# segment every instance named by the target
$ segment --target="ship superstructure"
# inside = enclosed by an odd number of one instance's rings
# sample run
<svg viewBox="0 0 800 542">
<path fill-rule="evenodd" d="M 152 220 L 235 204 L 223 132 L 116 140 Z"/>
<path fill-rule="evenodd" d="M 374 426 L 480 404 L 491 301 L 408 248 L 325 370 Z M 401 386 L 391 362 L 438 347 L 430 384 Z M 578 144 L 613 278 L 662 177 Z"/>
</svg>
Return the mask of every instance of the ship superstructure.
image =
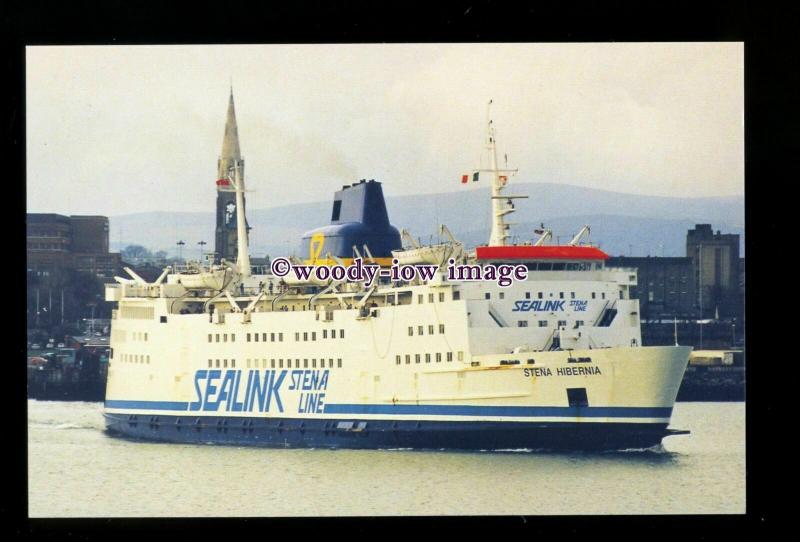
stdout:
<svg viewBox="0 0 800 542">
<path fill-rule="evenodd" d="M 152 285 L 135 276 L 108 287 L 106 298 L 119 304 L 112 317 L 111 350 L 105 408 L 108 430 L 126 435 L 167 441 L 356 448 L 535 449 L 609 449 L 650 447 L 672 432 L 667 426 L 689 355 L 690 347 L 641 347 L 638 301 L 629 292 L 636 283 L 636 270 L 605 267 L 608 256 L 596 247 L 580 244 L 580 234 L 567 246 L 547 245 L 545 236 L 536 243 L 508 245 L 508 229 L 503 217 L 513 210 L 500 185 L 507 183 L 507 171 L 499 170 L 491 160 L 493 225 L 489 244 L 467 253 L 454 238 L 442 246 L 401 248 L 400 234 L 385 219 L 375 220 L 372 212 L 386 213 L 379 182 L 363 180 L 336 193 L 331 226 L 314 230 L 305 236 L 306 260 L 318 264 L 359 257 L 386 266 L 389 254 L 396 259 L 437 258 L 450 253 L 475 266 L 506 263 L 526 265 L 528 278 L 504 288 L 494 282 L 448 280 L 443 264 L 431 280 L 394 281 L 384 278 L 369 288 L 359 283 L 290 279 L 252 273 L 240 254 L 247 251 L 246 236 L 239 241 L 239 262 L 182 270 L 168 270 Z M 229 182 L 239 198 L 245 189 L 235 166 Z M 372 249 L 369 224 L 378 224 L 382 246 Z M 496 143 L 489 119 L 488 143 L 493 154 Z M 241 213 L 239 231 L 246 226 Z"/>
</svg>

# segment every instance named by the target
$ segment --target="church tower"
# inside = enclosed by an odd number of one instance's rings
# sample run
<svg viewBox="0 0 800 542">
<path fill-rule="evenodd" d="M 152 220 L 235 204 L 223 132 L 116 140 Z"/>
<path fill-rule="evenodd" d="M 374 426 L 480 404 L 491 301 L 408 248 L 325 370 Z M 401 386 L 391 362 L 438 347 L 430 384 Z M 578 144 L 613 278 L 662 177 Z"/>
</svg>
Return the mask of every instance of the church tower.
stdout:
<svg viewBox="0 0 800 542">
<path fill-rule="evenodd" d="M 237 221 L 236 194 L 228 178 L 234 178 L 233 170 L 235 166 L 239 168 L 239 174 L 244 188 L 244 161 L 241 156 L 235 112 L 233 93 L 231 88 L 221 155 L 218 160 L 216 220 L 215 241 L 216 260 L 224 259 L 231 262 L 235 262 L 237 258 Z M 248 234 L 250 229 L 248 224 L 247 228 Z"/>
</svg>

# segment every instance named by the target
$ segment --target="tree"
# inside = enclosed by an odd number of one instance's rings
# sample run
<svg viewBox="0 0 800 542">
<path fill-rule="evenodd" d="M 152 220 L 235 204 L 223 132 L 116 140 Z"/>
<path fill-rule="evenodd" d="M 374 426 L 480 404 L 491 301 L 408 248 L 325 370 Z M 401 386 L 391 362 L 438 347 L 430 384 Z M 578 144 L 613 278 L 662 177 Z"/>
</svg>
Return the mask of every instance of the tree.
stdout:
<svg viewBox="0 0 800 542">
<path fill-rule="evenodd" d="M 122 250 L 121 253 L 122 258 L 129 261 L 139 262 L 140 261 L 151 258 L 151 254 L 149 250 L 143 246 L 139 245 L 129 245 Z"/>
</svg>

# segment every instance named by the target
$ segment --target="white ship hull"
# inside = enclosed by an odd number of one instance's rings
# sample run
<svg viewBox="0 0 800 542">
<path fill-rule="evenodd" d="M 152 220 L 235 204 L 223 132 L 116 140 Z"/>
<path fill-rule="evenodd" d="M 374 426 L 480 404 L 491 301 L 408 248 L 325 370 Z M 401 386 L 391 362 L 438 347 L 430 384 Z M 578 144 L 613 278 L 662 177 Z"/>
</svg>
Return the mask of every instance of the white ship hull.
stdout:
<svg viewBox="0 0 800 542">
<path fill-rule="evenodd" d="M 447 300 L 428 303 L 427 293 L 442 289 L 420 286 L 413 289 L 413 300 L 423 294 L 424 303 L 380 307 L 377 314 L 362 320 L 355 309 L 333 311 L 328 321 L 324 312 L 305 310 L 217 314 L 168 314 L 161 323 L 157 306 L 163 299 L 128 301 L 129 306 L 155 304 L 153 314 L 122 309 L 115 321 L 105 409 L 109 430 L 123 435 L 169 441 L 233 443 L 278 446 L 385 448 L 397 447 L 467 449 L 595 449 L 641 448 L 658 444 L 667 433 L 671 412 L 690 353 L 689 347 L 604 347 L 510 353 L 509 345 L 537 341 L 538 328 L 481 328 L 471 315 L 483 305 L 480 299 Z M 511 288 L 508 302 L 496 303 L 499 315 L 518 306 Z M 597 329 L 597 342 L 603 331 L 619 336 L 620 328 Z M 121 318 L 125 313 L 143 318 Z"/>
</svg>

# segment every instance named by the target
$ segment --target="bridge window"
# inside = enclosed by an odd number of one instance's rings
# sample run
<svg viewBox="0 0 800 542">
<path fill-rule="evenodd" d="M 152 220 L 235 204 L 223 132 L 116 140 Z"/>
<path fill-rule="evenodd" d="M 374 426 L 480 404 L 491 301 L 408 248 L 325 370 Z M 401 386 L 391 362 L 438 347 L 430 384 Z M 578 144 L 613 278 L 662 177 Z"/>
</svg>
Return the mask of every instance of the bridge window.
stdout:
<svg viewBox="0 0 800 542">
<path fill-rule="evenodd" d="M 223 359 L 223 368 L 227 368 L 227 361 L 228 361 L 227 359 Z"/>
<path fill-rule="evenodd" d="M 582 326 L 584 326 L 584 321 L 580 320 L 577 320 L 576 323 L 575 327 L 578 328 Z"/>
<path fill-rule="evenodd" d="M 308 368 L 308 359 L 304 359 L 303 362 L 304 362 L 303 364 L 303 368 Z"/>
<path fill-rule="evenodd" d="M 528 322 L 524 320 L 520 321 L 518 321 L 518 327 L 528 327 Z"/>
<path fill-rule="evenodd" d="M 418 335 L 422 336 L 423 334 L 424 336 L 424 326 L 418 326 Z"/>
<path fill-rule="evenodd" d="M 295 332 L 295 341 L 298 342 L 299 342 L 300 338 L 299 340 L 300 335 L 299 332 Z"/>
<path fill-rule="evenodd" d="M 312 358 L 312 368 L 316 368 L 316 358 Z"/>
<path fill-rule="evenodd" d="M 316 332 L 312 332 L 311 335 L 311 339 L 312 341 L 316 341 Z"/>
<path fill-rule="evenodd" d="M 232 359 L 231 362 L 231 367 L 234 368 L 236 367 L 235 360 L 236 359 Z"/>
<path fill-rule="evenodd" d="M 303 332 L 303 340 L 304 342 L 308 341 L 308 332 Z"/>
<path fill-rule="evenodd" d="M 570 292 L 570 295 L 571 299 L 575 299 L 575 292 Z"/>
<path fill-rule="evenodd" d="M 262 333 L 262 342 L 267 342 L 267 333 Z M 272 334 L 272 339 L 274 342 L 274 334 Z M 256 335 L 257 337 L 257 334 Z"/>
<path fill-rule="evenodd" d="M 419 354 L 415 354 L 415 363 L 419 364 L 421 360 L 421 355 Z"/>
<path fill-rule="evenodd" d="M 283 368 L 283 359 L 281 358 L 279 358 L 278 362 L 278 366 L 279 368 Z"/>
<path fill-rule="evenodd" d="M 333 329 L 331 331 L 331 338 L 334 339 L 336 338 L 336 331 L 337 330 Z"/>
<path fill-rule="evenodd" d="M 485 295 L 485 299 L 487 299 L 487 300 L 491 298 L 491 294 L 488 292 L 486 292 Z"/>
<path fill-rule="evenodd" d="M 275 368 L 275 360 L 273 357 L 270 361 L 270 366 L 271 368 Z"/>
<path fill-rule="evenodd" d="M 526 299 L 530 299 L 531 297 L 531 293 L 529 292 L 525 292 L 525 297 Z"/>
<path fill-rule="evenodd" d="M 444 334 L 445 332 L 445 324 L 439 324 L 439 332 L 440 334 Z"/>
<path fill-rule="evenodd" d="M 327 329 L 324 329 L 322 333 L 322 338 L 325 339 L 327 338 Z"/>
<path fill-rule="evenodd" d="M 460 291 L 456 290 L 453 290 L 452 296 L 453 300 L 459 300 L 460 298 Z"/>
<path fill-rule="evenodd" d="M 399 365 L 401 364 L 401 355 L 396 355 L 396 364 Z"/>
<path fill-rule="evenodd" d="M 235 334 L 231 334 L 231 342 L 235 342 Z"/>
<path fill-rule="evenodd" d="M 463 351 L 459 351 L 458 354 L 458 361 L 463 361 L 464 356 Z"/>
<path fill-rule="evenodd" d="M 213 365 L 213 361 L 212 359 L 208 359 L 208 366 L 210 369 Z"/>
<path fill-rule="evenodd" d="M 451 352 L 447 352 L 446 356 L 446 360 L 449 362 L 451 362 L 453 358 L 453 353 Z"/>
<path fill-rule="evenodd" d="M 405 356 L 405 362 L 406 364 L 410 364 L 410 356 L 411 355 L 407 354 Z"/>
<path fill-rule="evenodd" d="M 499 299 L 504 299 L 504 294 L 505 296 L 504 292 L 500 292 L 499 295 Z"/>
<path fill-rule="evenodd" d="M 329 367 L 333 368 L 334 366 L 334 362 L 333 358 L 329 358 Z"/>
<path fill-rule="evenodd" d="M 445 297 L 444 292 L 440 292 L 438 296 L 438 298 L 439 302 L 443 302 L 445 301 Z"/>
<path fill-rule="evenodd" d="M 433 303 L 434 301 L 434 295 L 433 293 L 429 293 L 428 296 L 428 301 L 429 303 Z"/>
<path fill-rule="evenodd" d="M 539 320 L 538 322 L 538 326 L 541 327 L 548 327 L 548 321 L 546 320 Z"/>
<path fill-rule="evenodd" d="M 434 333 L 434 327 L 433 325 L 429 325 L 428 328 L 428 333 L 429 335 L 433 335 Z"/>
<path fill-rule="evenodd" d="M 565 320 L 559 320 L 558 323 L 558 327 L 566 327 L 567 325 L 567 321 Z"/>
<path fill-rule="evenodd" d="M 260 334 L 256 333 L 254 335 L 254 340 L 255 342 L 259 342 L 259 335 Z M 249 340 L 249 333 L 248 335 L 248 342 Z"/>
<path fill-rule="evenodd" d="M 605 299 L 606 298 L 605 296 L 605 292 L 602 292 L 601 295 L 601 299 Z"/>
<path fill-rule="evenodd" d="M 426 353 L 425 356 L 425 361 L 426 363 L 430 363 L 431 361 L 431 355 L 430 353 Z"/>
<path fill-rule="evenodd" d="M 596 299 L 596 292 L 592 292 L 591 294 L 591 298 L 594 299 Z"/>
<path fill-rule="evenodd" d="M 279 342 L 282 342 L 283 340 L 283 333 L 279 333 Z"/>
<path fill-rule="evenodd" d="M 208 334 L 208 341 L 209 343 L 212 342 L 212 334 Z"/>
<path fill-rule="evenodd" d="M 559 298 L 562 299 L 564 298 L 564 292 L 559 292 Z"/>
<path fill-rule="evenodd" d="M 344 333 L 344 329 L 341 329 L 339 335 L 340 338 L 343 339 L 345 335 Z"/>
<path fill-rule="evenodd" d="M 418 304 L 422 304 L 424 302 L 424 298 L 423 294 L 418 294 Z"/>
<path fill-rule="evenodd" d="M 220 341 L 220 334 L 216 334 L 215 337 L 216 342 L 219 343 Z"/>
<path fill-rule="evenodd" d="M 543 292 L 537 292 L 537 295 L 538 299 L 543 299 Z"/>
<path fill-rule="evenodd" d="M 220 366 L 220 361 L 221 360 L 217 359 L 216 358 L 215 363 L 216 368 L 219 368 Z"/>
<path fill-rule="evenodd" d="M 246 342 L 251 342 L 251 335 L 252 334 L 248 333 L 246 335 Z"/>
<path fill-rule="evenodd" d="M 440 362 L 442 361 L 442 357 L 441 353 L 437 352 L 435 355 L 435 358 L 436 362 Z"/>
<path fill-rule="evenodd" d="M 337 364 L 338 368 L 341 368 L 342 366 L 342 362 L 341 358 L 338 358 L 337 360 Z"/>
</svg>

